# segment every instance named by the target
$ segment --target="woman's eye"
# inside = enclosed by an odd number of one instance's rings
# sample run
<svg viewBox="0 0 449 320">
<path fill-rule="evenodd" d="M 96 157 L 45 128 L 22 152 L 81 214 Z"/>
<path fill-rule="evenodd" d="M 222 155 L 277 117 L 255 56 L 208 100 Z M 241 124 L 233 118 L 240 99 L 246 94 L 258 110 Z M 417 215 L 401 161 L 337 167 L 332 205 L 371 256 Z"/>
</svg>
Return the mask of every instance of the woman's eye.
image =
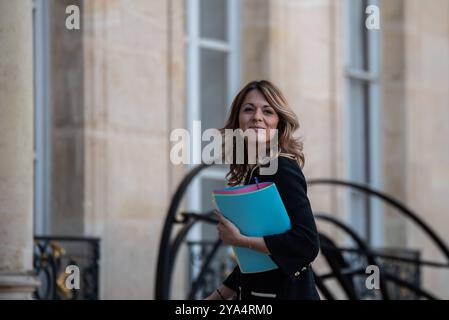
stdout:
<svg viewBox="0 0 449 320">
<path fill-rule="evenodd" d="M 251 107 L 248 107 L 244 108 L 244 110 L 245 112 L 250 111 L 252 111 L 252 108 Z"/>
<path fill-rule="evenodd" d="M 273 114 L 274 113 L 270 110 L 265 110 L 265 112 L 269 114 Z"/>
</svg>

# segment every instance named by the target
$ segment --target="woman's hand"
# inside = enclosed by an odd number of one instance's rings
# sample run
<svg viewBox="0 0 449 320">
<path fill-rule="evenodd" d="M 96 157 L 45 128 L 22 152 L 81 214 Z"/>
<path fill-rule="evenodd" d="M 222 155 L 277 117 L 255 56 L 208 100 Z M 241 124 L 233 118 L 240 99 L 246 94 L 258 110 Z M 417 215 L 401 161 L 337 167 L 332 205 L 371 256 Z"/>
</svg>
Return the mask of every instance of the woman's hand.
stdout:
<svg viewBox="0 0 449 320">
<path fill-rule="evenodd" d="M 239 229 L 231 222 L 222 215 L 218 210 L 214 210 L 215 215 L 219 223 L 218 222 L 217 228 L 218 234 L 220 238 L 225 244 L 233 246 L 242 246 L 245 242 L 246 237 L 240 233 Z"/>
</svg>

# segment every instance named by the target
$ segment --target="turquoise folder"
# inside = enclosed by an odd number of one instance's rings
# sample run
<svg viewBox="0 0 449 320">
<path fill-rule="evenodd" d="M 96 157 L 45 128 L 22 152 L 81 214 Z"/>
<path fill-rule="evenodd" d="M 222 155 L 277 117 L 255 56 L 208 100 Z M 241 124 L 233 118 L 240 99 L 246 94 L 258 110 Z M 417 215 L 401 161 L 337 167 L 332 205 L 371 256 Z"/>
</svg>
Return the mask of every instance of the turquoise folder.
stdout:
<svg viewBox="0 0 449 320">
<path fill-rule="evenodd" d="M 290 229 L 291 225 L 290 220 L 281 198 L 275 184 L 271 183 L 260 183 L 252 185 L 232 187 L 213 191 L 213 198 L 218 210 L 222 212 L 225 217 L 238 227 L 241 233 L 247 236 L 258 237 L 275 234 L 282 233 Z M 240 269 L 242 273 L 252 273 L 268 271 L 278 268 L 269 255 L 255 250 L 239 247 L 233 247 Z"/>
</svg>

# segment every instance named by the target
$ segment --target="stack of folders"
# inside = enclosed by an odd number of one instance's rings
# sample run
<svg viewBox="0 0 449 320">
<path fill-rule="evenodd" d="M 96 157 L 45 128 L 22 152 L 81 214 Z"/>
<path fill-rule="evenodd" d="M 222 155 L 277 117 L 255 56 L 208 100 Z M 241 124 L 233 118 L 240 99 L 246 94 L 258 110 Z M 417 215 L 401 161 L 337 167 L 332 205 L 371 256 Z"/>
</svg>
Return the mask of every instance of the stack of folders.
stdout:
<svg viewBox="0 0 449 320">
<path fill-rule="evenodd" d="M 213 191 L 213 200 L 218 210 L 229 220 L 239 228 L 240 232 L 244 235 L 252 237 L 261 237 L 274 234 L 283 233 L 291 228 L 290 220 L 281 198 L 275 184 L 271 182 L 259 183 L 249 185 L 232 187 Z M 238 247 L 233 247 L 240 269 L 242 273 L 252 273 L 268 271 L 278 268 L 269 255 L 261 252 L 246 248 Z"/>
</svg>

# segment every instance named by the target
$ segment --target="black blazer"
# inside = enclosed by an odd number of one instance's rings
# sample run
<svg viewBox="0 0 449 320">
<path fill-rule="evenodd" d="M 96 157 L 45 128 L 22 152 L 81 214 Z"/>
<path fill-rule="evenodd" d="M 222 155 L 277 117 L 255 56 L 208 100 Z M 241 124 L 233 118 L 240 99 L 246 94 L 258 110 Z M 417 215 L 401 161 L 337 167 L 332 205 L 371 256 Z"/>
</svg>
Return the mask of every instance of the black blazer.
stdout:
<svg viewBox="0 0 449 320">
<path fill-rule="evenodd" d="M 238 298 L 243 300 L 258 299 L 319 299 L 310 265 L 317 256 L 319 251 L 319 238 L 310 203 L 307 196 L 307 186 L 305 178 L 300 167 L 296 161 L 281 155 L 278 159 L 278 171 L 272 175 L 259 175 L 259 169 L 255 169 L 250 181 L 245 181 L 245 184 L 255 183 L 255 176 L 261 182 L 274 182 L 276 185 L 291 221 L 292 228 L 283 233 L 263 237 L 273 260 L 280 268 L 260 273 L 241 273 L 238 265 L 224 281 L 226 286 L 237 292 Z"/>
</svg>

